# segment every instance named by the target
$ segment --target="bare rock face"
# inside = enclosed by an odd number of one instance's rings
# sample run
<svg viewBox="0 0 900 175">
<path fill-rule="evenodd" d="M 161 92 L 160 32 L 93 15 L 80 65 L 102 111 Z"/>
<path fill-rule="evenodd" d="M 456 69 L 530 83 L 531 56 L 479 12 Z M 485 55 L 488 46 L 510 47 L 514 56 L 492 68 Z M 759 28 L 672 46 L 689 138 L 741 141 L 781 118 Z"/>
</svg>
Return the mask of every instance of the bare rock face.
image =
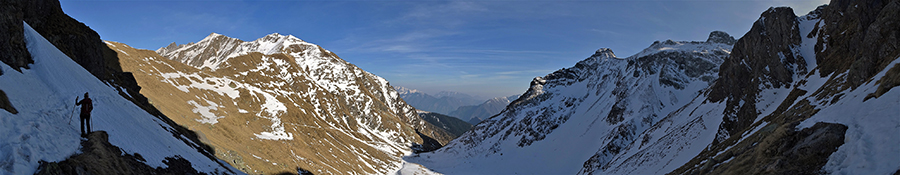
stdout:
<svg viewBox="0 0 900 175">
<path fill-rule="evenodd" d="M 4 33 L 8 38 L 13 53 L 25 52 L 22 54 L 14 54 L 16 58 L 4 59 L 7 64 L 12 63 L 13 67 L 28 67 L 20 63 L 33 63 L 28 56 L 22 39 L 22 21 L 26 22 L 68 56 L 99 78 L 108 81 L 117 77 L 116 73 L 121 73 L 115 53 L 106 47 L 97 33 L 84 24 L 70 17 L 63 12 L 57 0 L 13 0 L 4 2 L 3 7 L 9 9 L 9 11 L 4 10 L 5 15 L 4 26 L 8 26 L 6 30 L 17 33 Z"/>
<path fill-rule="evenodd" d="M 12 0 L 0 2 L 0 53 L 5 53 L 0 56 L 0 60 L 15 69 L 21 71 L 21 68 L 28 68 L 28 64 L 32 64 L 34 62 L 30 54 L 25 47 L 24 32 L 22 21 L 24 19 L 23 6 L 24 1 L 15 1 Z"/>
<path fill-rule="evenodd" d="M 709 34 L 709 39 L 705 42 L 724 43 L 722 44 L 734 45 L 736 41 L 732 36 L 725 32 L 721 31 L 714 31 Z"/>
<path fill-rule="evenodd" d="M 797 26 L 798 20 L 791 8 L 781 7 L 777 8 L 771 8 L 764 12 L 759 19 L 753 25 L 749 32 L 736 42 L 732 53 L 721 66 L 719 74 L 720 78 L 716 84 L 711 87 L 710 100 L 714 102 L 725 100 L 728 106 L 725 110 L 724 122 L 720 127 L 720 135 L 727 135 L 744 129 L 759 115 L 756 111 L 756 96 L 762 88 L 780 88 L 793 82 L 792 75 L 797 71 L 806 72 L 806 63 L 794 53 L 794 49 L 800 42 L 800 34 Z"/>
<path fill-rule="evenodd" d="M 845 88 L 854 88 L 873 76 L 879 71 L 885 68 L 891 60 L 900 56 L 900 30 L 896 30 L 900 27 L 900 3 L 896 0 L 866 0 L 862 1 L 846 0 L 833 0 L 828 6 L 824 8 L 821 16 L 823 24 L 816 24 L 826 26 L 818 31 L 818 43 L 815 47 L 818 53 L 816 59 L 820 66 L 819 70 L 820 76 L 827 76 L 831 73 L 849 71 L 846 79 L 847 83 Z"/>
<path fill-rule="evenodd" d="M 766 126 L 761 130 L 747 139 L 762 141 L 757 143 L 742 143 L 734 145 L 733 148 L 709 159 L 699 166 L 687 168 L 687 166 L 675 171 L 674 174 L 822 174 L 821 167 L 825 165 L 830 155 L 838 149 L 844 142 L 845 134 L 848 128 L 844 125 L 835 123 L 824 123 L 820 122 L 811 127 L 800 130 L 793 129 L 797 123 L 780 126 L 773 124 Z"/>
<path fill-rule="evenodd" d="M 0 109 L 3 109 L 13 114 L 17 114 L 18 112 L 8 99 L 7 95 L 1 89 L 0 92 Z"/>
</svg>

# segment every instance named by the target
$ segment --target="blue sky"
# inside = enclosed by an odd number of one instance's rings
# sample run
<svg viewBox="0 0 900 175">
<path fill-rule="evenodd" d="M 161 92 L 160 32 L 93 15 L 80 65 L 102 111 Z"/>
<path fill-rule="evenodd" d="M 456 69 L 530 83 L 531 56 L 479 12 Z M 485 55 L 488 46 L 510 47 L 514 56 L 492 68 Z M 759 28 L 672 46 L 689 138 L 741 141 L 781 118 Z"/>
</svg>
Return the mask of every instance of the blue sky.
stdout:
<svg viewBox="0 0 900 175">
<path fill-rule="evenodd" d="M 532 78 L 545 75 L 561 68 L 570 67 L 602 47 L 609 47 L 620 57 L 629 56 L 643 49 L 656 40 L 705 40 L 711 31 L 718 30 L 727 32 L 736 38 L 742 36 L 763 11 L 772 6 L 791 6 L 798 15 L 803 15 L 828 1 L 822 0 L 669 0 L 553 1 L 547 0 L 423 1 L 378 0 L 374 1 L 276 1 L 219 1 L 205 0 L 167 1 L 133 0 L 124 1 L 102 0 L 61 0 L 62 9 L 72 17 L 86 24 L 99 33 L 102 39 L 120 42 L 139 48 L 154 50 L 174 42 L 181 44 L 198 41 L 213 32 L 248 41 L 273 33 L 290 34 L 334 52 L 347 61 L 388 80 L 392 85 L 409 87 L 431 93 L 442 91 L 456 91 L 486 97 L 504 96 L 524 93 Z"/>
</svg>

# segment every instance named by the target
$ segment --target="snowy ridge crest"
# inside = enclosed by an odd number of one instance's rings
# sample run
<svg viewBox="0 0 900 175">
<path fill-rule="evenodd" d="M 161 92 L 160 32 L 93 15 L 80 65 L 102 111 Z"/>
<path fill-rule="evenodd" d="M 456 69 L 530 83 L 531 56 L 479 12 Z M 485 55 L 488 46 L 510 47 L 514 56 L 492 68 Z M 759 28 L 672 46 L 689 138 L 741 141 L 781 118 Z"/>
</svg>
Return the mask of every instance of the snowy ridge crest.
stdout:
<svg viewBox="0 0 900 175">
<path fill-rule="evenodd" d="M 252 52 L 257 52 L 268 55 L 285 52 L 289 53 L 301 51 L 308 47 L 319 47 L 313 44 L 309 43 L 291 35 L 282 35 L 278 33 L 273 33 L 253 41 L 247 42 L 216 33 L 212 33 L 199 42 L 180 45 L 170 44 L 169 46 L 160 48 L 156 52 L 162 56 L 199 68 L 209 68 L 213 70 L 218 69 L 219 65 L 231 58 L 248 54 Z"/>
</svg>

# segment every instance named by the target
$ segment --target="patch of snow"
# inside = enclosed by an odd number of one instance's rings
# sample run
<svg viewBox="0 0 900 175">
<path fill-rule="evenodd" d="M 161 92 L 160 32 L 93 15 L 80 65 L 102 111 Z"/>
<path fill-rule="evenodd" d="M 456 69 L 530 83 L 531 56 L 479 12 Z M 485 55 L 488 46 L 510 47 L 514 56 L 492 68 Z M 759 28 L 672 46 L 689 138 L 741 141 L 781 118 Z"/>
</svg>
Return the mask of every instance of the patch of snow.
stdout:
<svg viewBox="0 0 900 175">
<path fill-rule="evenodd" d="M 402 166 L 400 169 L 395 172 L 390 174 L 399 175 L 440 175 L 440 173 L 438 173 L 434 172 L 419 164 L 406 162 L 407 161 L 403 161 Z"/>
<path fill-rule="evenodd" d="M 196 113 L 201 115 L 202 119 L 196 119 L 196 121 L 198 121 L 202 123 L 212 124 L 216 124 L 218 119 L 223 118 L 225 117 L 223 116 L 217 116 L 211 111 L 213 111 L 217 110 L 219 106 L 213 102 L 206 99 L 206 103 L 210 105 L 206 106 L 205 106 L 198 103 L 190 99 L 187 103 L 195 107 L 192 110 L 192 112 Z"/>
</svg>

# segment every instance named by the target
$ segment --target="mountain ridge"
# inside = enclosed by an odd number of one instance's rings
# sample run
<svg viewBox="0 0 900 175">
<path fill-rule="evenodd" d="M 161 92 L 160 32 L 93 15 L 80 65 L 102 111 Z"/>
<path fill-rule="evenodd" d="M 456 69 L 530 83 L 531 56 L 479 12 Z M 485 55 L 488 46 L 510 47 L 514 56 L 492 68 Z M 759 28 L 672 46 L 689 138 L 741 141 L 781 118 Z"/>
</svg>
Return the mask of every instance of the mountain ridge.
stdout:
<svg viewBox="0 0 900 175">
<path fill-rule="evenodd" d="M 247 42 L 214 33 L 199 42 L 160 48 L 156 51 L 136 49 L 120 43 L 108 42 L 110 48 L 119 52 L 126 70 L 132 71 L 148 98 L 175 121 L 205 134 L 207 141 L 217 149 L 217 156 L 248 173 L 278 173 L 299 168 L 316 173 L 352 172 L 370 174 L 390 173 L 406 165 L 400 156 L 414 152 L 433 150 L 450 141 L 454 136 L 443 129 L 423 120 L 414 109 L 403 101 L 386 80 L 356 67 L 317 45 L 305 42 L 295 37 L 273 34 Z M 335 150 L 327 152 L 319 152 L 315 150 Z"/>
<path fill-rule="evenodd" d="M 667 111 L 677 110 L 677 106 L 685 103 L 715 79 L 718 64 L 730 53 L 730 45 L 714 42 L 668 41 L 653 42 L 650 47 L 630 57 L 620 58 L 609 48 L 598 49 L 589 57 L 568 68 L 561 69 L 542 77 L 534 78 L 529 89 L 506 107 L 501 113 L 485 120 L 443 148 L 431 153 L 426 153 L 406 158 L 412 162 L 420 163 L 441 173 L 470 173 L 479 172 L 508 173 L 577 173 L 583 160 L 588 160 L 594 152 L 601 153 L 605 150 L 620 150 L 636 139 L 635 134 L 651 126 L 649 122 L 660 120 Z M 516 160 L 508 163 L 492 163 L 488 169 L 487 162 L 497 162 L 503 160 Z M 584 129 L 585 125 L 596 127 L 596 132 L 590 128 Z M 630 96 L 642 98 L 628 98 Z"/>
</svg>

